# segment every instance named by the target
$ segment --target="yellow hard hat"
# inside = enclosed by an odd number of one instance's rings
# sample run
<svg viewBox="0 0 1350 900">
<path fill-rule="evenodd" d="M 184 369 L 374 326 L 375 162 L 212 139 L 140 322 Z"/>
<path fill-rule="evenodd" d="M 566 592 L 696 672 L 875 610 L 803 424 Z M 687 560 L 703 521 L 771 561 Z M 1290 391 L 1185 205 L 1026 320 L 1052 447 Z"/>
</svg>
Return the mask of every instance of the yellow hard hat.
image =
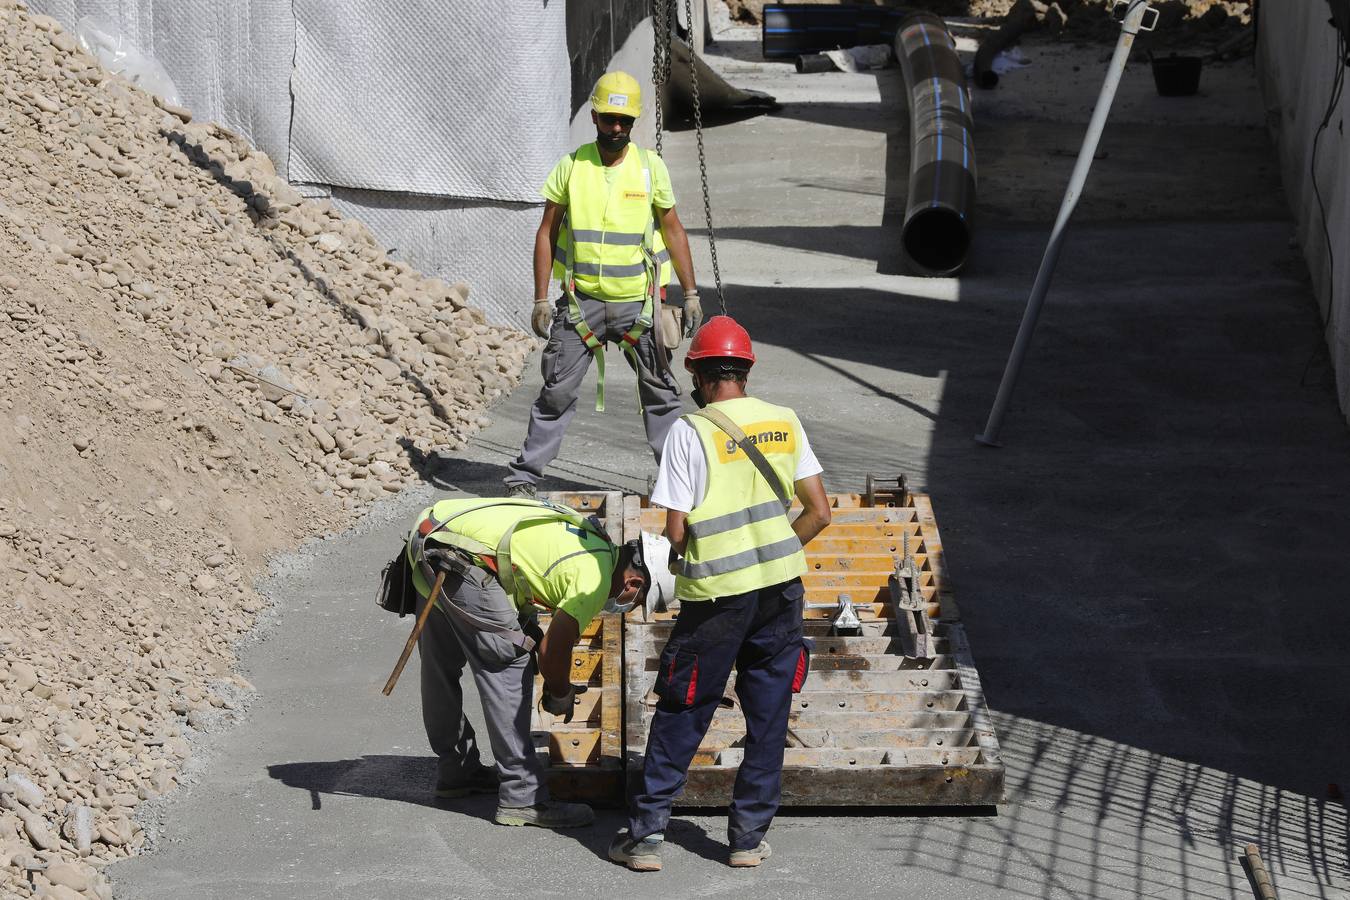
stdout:
<svg viewBox="0 0 1350 900">
<path fill-rule="evenodd" d="M 596 84 L 591 99 L 591 107 L 598 113 L 606 113 L 637 118 L 641 113 L 641 88 L 636 79 L 626 72 L 614 71 L 602 75 Z"/>
</svg>

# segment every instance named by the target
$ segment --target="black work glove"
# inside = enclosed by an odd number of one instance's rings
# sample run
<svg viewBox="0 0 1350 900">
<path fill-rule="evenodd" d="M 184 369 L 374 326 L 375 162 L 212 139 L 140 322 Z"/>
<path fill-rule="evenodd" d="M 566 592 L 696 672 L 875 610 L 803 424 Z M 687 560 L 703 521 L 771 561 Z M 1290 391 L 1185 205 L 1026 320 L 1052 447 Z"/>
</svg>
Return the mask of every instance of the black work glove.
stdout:
<svg viewBox="0 0 1350 900">
<path fill-rule="evenodd" d="M 543 687 L 540 705 L 544 711 L 556 716 L 562 716 L 564 723 L 571 723 L 575 709 L 575 697 L 587 691 L 587 685 L 568 684 L 568 690 L 564 695 L 556 696 L 551 693 L 546 685 Z"/>
</svg>

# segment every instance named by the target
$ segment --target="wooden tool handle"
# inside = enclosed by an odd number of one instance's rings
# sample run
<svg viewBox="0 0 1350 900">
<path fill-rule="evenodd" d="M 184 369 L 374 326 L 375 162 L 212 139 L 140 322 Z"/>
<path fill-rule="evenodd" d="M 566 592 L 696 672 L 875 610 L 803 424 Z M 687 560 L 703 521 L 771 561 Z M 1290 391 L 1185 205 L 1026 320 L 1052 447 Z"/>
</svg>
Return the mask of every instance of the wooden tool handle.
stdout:
<svg viewBox="0 0 1350 900">
<path fill-rule="evenodd" d="M 443 570 L 438 573 L 426 604 L 418 616 L 412 631 L 382 692 L 386 697 L 390 695 L 399 678 L 424 627 L 429 614 L 439 598 L 446 574 Z"/>
<path fill-rule="evenodd" d="M 1245 856 L 1251 876 L 1252 885 L 1258 900 L 1278 900 L 1275 890 L 1267 869 L 1260 855 L 1257 845 L 1253 843 L 1248 843 L 1245 848 Z"/>
</svg>

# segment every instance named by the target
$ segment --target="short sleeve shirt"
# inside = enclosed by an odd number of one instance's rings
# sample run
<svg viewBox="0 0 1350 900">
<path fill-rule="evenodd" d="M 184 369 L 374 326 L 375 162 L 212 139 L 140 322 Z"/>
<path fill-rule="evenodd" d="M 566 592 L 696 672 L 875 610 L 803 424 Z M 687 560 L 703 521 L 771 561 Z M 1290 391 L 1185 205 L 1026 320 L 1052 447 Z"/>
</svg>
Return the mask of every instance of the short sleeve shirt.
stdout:
<svg viewBox="0 0 1350 900">
<path fill-rule="evenodd" d="M 669 209 L 675 206 L 675 196 L 667 166 L 657 153 L 651 151 L 647 152 L 651 172 L 652 194 L 652 205 L 659 209 Z M 541 191 L 542 196 L 546 199 L 563 206 L 569 205 L 567 189 L 573 166 L 575 162 L 572 154 L 567 154 L 557 163 L 549 175 Z M 618 166 L 605 168 L 606 179 L 611 182 L 616 174 Z M 637 148 L 630 144 L 627 153 L 632 154 L 637 152 Z"/>
<path fill-rule="evenodd" d="M 695 428 L 682 418 L 672 425 L 665 441 L 657 477 L 649 502 L 667 509 L 688 513 L 704 501 L 707 482 L 707 462 L 700 438 Z M 804 429 L 800 436 L 800 454 L 794 482 L 822 473 L 823 469 L 812 449 Z"/>
</svg>

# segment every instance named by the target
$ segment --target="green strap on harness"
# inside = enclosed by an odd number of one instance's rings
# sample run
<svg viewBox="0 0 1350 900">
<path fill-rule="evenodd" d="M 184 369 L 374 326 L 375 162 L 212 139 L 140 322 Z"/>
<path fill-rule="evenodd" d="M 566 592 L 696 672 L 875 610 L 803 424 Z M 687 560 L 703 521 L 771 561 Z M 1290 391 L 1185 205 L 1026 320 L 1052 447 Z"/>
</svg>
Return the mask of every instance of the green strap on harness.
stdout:
<svg viewBox="0 0 1350 900">
<path fill-rule="evenodd" d="M 497 567 L 496 576 L 506 592 L 521 608 L 532 600 L 527 584 L 518 577 L 511 556 L 511 544 L 514 532 L 524 524 L 563 522 L 606 541 L 614 554 L 613 543 L 605 532 L 592 517 L 586 517 L 564 506 L 540 500 L 492 500 L 457 511 L 438 523 L 432 516 L 432 528 L 422 535 L 419 524 L 417 532 L 409 542 L 409 552 L 414 555 L 411 561 L 423 567 L 423 575 L 431 581 L 435 576 L 425 567 L 423 548 L 432 534 L 437 534 L 437 542 L 451 546 L 475 556 L 490 556 L 495 558 Z M 506 530 L 496 547 L 448 530 L 449 523 L 461 516 L 486 509 L 500 506 L 515 506 L 539 510 L 537 515 L 525 515 Z"/>
<path fill-rule="evenodd" d="M 647 279 L 643 306 L 635 323 L 621 338 L 623 352 L 628 355 L 636 371 L 642 369 L 637 354 L 637 347 L 642 335 L 652 328 L 655 305 L 654 301 L 659 289 L 659 269 L 653 252 L 655 216 L 648 216 L 641 248 Z M 568 320 L 596 361 L 597 373 L 597 397 L 595 407 L 597 412 L 604 412 L 605 344 L 597 338 L 585 319 L 576 296 L 574 270 L 576 251 L 575 240 L 567 253 L 562 285 L 568 300 Z M 649 155 L 643 147 L 638 149 L 650 204 L 651 188 Z M 565 212 L 561 226 L 567 228 L 568 218 Z M 643 408 L 640 388 L 638 394 L 639 409 Z"/>
</svg>

